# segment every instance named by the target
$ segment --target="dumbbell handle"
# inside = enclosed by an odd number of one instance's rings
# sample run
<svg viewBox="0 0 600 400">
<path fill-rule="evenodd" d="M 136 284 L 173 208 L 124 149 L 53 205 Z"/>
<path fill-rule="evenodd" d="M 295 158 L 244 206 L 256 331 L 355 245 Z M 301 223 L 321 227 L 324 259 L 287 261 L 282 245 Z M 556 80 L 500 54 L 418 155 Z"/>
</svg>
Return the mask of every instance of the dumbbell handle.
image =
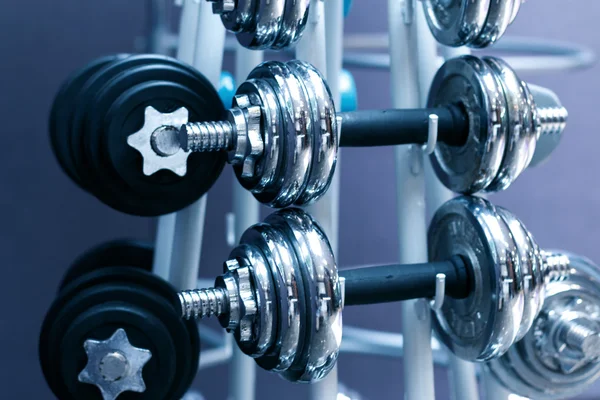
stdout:
<svg viewBox="0 0 600 400">
<path fill-rule="evenodd" d="M 431 114 L 438 115 L 438 130 L 437 141 L 452 145 L 460 146 L 465 142 L 468 132 L 468 120 L 465 111 L 457 105 L 449 105 L 444 107 L 420 109 L 404 109 L 370 110 L 340 113 L 336 114 L 341 120 L 340 147 L 365 147 L 412 144 L 423 144 L 428 142 L 428 121 Z M 231 150 L 235 147 L 236 135 L 245 135 L 247 132 L 237 132 L 234 124 L 229 121 L 212 121 L 208 122 L 191 122 L 182 126 L 179 135 L 181 147 L 185 150 L 200 152 L 209 151 Z"/>
<path fill-rule="evenodd" d="M 389 265 L 358 268 L 339 271 L 339 276 L 345 280 L 345 287 L 344 304 L 348 306 L 384 303 L 434 296 L 436 287 L 436 278 L 438 274 L 445 274 L 445 295 L 456 298 L 465 298 L 470 294 L 471 284 L 467 265 L 461 256 L 454 256 L 448 261 L 417 264 Z M 231 318 L 229 314 L 231 309 L 231 296 L 226 284 L 219 285 L 215 288 L 188 290 L 178 293 L 182 309 L 182 315 L 186 318 L 200 318 L 216 316 L 221 320 L 225 327 Z M 226 281 L 222 275 L 216 281 L 222 283 Z M 235 298 L 241 297 L 236 293 Z"/>
<path fill-rule="evenodd" d="M 438 118 L 438 128 L 437 141 L 450 145 L 459 146 L 465 142 L 468 132 L 468 120 L 465 111 L 456 105 L 449 105 L 444 107 L 420 109 L 399 109 L 356 111 L 336 114 L 342 119 L 341 128 L 340 147 L 360 147 L 383 146 L 411 144 L 423 144 L 428 142 L 428 127 L 430 115 L 435 114 Z"/>
<path fill-rule="evenodd" d="M 468 296 L 470 291 L 470 282 L 468 269 L 464 260 L 459 256 L 454 256 L 448 261 L 414 264 L 390 265 L 343 270 L 339 271 L 339 276 L 345 279 L 344 306 L 374 304 L 401 301 L 426 297 L 434 297 L 436 288 L 436 275 L 445 274 L 445 295 L 456 298 L 464 298 Z"/>
</svg>

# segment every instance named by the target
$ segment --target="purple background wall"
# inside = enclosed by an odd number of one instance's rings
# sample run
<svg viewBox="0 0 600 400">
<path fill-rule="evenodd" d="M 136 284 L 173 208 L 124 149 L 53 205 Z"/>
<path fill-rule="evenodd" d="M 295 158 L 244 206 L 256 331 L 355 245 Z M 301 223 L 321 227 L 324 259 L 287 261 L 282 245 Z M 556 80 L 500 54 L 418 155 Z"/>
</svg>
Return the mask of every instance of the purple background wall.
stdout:
<svg viewBox="0 0 600 400">
<path fill-rule="evenodd" d="M 3 264 L 0 322 L 0 386 L 3 399 L 51 399 L 37 362 L 37 336 L 43 316 L 53 298 L 60 276 L 75 256 L 90 246 L 107 239 L 128 236 L 151 239 L 154 221 L 126 216 L 109 209 L 74 186 L 60 170 L 51 153 L 47 137 L 47 114 L 54 94 L 63 79 L 72 71 L 95 57 L 109 53 L 131 51 L 134 37 L 143 33 L 144 2 L 115 0 L 93 1 L 52 1 L 4 1 L 0 13 L 0 112 L 4 134 L 2 155 L 0 159 L 0 180 L 5 187 L 0 198 L 0 252 Z M 589 70 L 567 73 L 530 74 L 523 77 L 534 83 L 550 87 L 558 93 L 570 113 L 569 127 L 561 145 L 548 163 L 527 172 L 505 193 L 492 196 L 492 200 L 510 209 L 521 217 L 543 246 L 568 249 L 600 261 L 600 247 L 596 244 L 600 229 L 600 188 L 597 184 L 600 161 L 596 151 L 600 141 L 595 124 L 598 111 L 595 98 L 600 88 L 597 67 Z M 397 259 L 392 149 L 353 150 L 344 151 L 342 182 L 340 265 L 391 262 Z M 600 3 L 591 1 L 570 2 L 566 8 L 564 0 L 531 1 L 526 3 L 508 34 L 534 36 L 579 42 L 600 52 L 597 27 Z M 342 355 L 340 359 L 340 378 L 371 399 L 402 398 L 402 362 L 398 360 Z M 203 245 L 203 276 L 212 276 L 220 271 L 222 259 L 227 253 L 224 241 L 223 214 L 230 210 L 229 194 L 232 179 L 229 169 L 213 189 L 209 198 L 206 239 Z M 347 23 L 348 32 L 376 32 L 387 28 L 387 0 L 357 0 Z M 389 107 L 389 72 L 356 70 L 360 108 Z M 395 304 L 347 309 L 344 322 L 372 328 L 396 331 L 400 328 L 399 306 Z M 289 400 L 307 398 L 307 387 L 288 384 L 273 375 L 258 371 L 258 398 L 281 399 L 284 393 Z M 196 384 L 210 399 L 225 399 L 227 370 L 223 367 L 201 372 Z M 447 382 L 445 370 L 437 369 L 438 399 L 447 399 Z M 600 399 L 599 388 L 580 398 Z"/>
</svg>

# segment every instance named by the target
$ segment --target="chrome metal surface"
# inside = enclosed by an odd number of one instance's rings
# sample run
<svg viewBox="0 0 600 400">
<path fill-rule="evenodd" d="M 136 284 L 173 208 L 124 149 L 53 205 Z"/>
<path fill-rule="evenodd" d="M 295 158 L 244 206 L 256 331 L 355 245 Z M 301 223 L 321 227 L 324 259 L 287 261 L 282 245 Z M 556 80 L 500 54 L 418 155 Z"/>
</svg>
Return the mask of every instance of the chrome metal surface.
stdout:
<svg viewBox="0 0 600 400">
<path fill-rule="evenodd" d="M 187 171 L 187 160 L 190 153 L 183 150 L 178 143 L 178 135 L 176 134 L 181 126 L 187 124 L 188 120 L 188 110 L 184 108 L 180 108 L 171 113 L 161 113 L 149 105 L 145 110 L 145 115 L 144 124 L 140 130 L 128 136 L 127 141 L 128 145 L 136 150 L 142 155 L 143 161 L 143 173 L 146 175 L 151 175 L 161 170 L 169 170 L 180 176 L 184 176 Z"/>
<path fill-rule="evenodd" d="M 506 144 L 506 129 L 507 125 L 506 102 L 502 89 L 497 82 L 491 69 L 481 60 L 472 56 L 465 56 L 447 61 L 438 71 L 432 83 L 428 99 L 427 106 L 432 107 L 460 103 L 468 114 L 469 130 L 465 145 L 458 147 L 439 143 L 431 157 L 433 167 L 443 184 L 454 192 L 463 193 L 475 193 L 483 190 L 490 184 L 497 174 L 501 164 Z"/>
<path fill-rule="evenodd" d="M 298 369 L 294 371 L 292 381 L 309 382 L 317 381 L 325 377 L 334 366 L 337 360 L 342 336 L 342 294 L 334 255 L 327 238 L 322 230 L 309 215 L 297 209 L 287 209 L 271 215 L 265 221 L 280 230 L 293 247 L 301 268 L 304 285 L 304 293 L 306 304 L 306 327 L 303 352 Z"/>
<path fill-rule="evenodd" d="M 498 58 L 486 57 L 481 59 L 471 56 L 463 56 L 446 62 L 439 70 L 432 84 L 427 106 L 440 106 L 452 103 L 461 105 L 468 114 L 469 132 L 465 144 L 461 146 L 451 146 L 439 143 L 431 157 L 433 168 L 442 183 L 452 191 L 467 194 L 482 192 L 494 192 L 506 189 L 532 163 L 539 163 L 551 153 L 558 143 L 566 125 L 567 113 L 553 93 L 542 88 L 531 91 L 526 83 L 520 80 L 508 64 Z"/>
<path fill-rule="evenodd" d="M 303 86 L 305 95 L 309 102 L 309 109 L 313 113 L 308 117 L 313 121 L 312 125 L 313 151 L 310 172 L 306 179 L 305 186 L 295 203 L 299 205 L 307 205 L 320 198 L 328 189 L 333 177 L 337 158 L 338 142 L 338 125 L 335 106 L 331 93 L 321 73 L 309 63 L 295 60 L 287 63 L 294 72 Z"/>
<path fill-rule="evenodd" d="M 143 367 L 152 357 L 150 350 L 134 347 L 130 342 L 124 329 L 120 328 L 115 331 L 111 337 L 105 340 L 88 339 L 84 343 L 84 347 L 88 360 L 85 367 L 78 376 L 79 382 L 95 385 L 100 391 L 104 400 L 114 400 L 122 393 L 128 391 L 143 393 L 146 389 L 142 374 Z"/>
<path fill-rule="evenodd" d="M 457 47 L 470 44 L 482 31 L 486 22 L 490 6 L 491 0 L 472 0 L 468 1 L 456 0 L 423 0 L 423 5 L 427 22 L 429 26 L 430 30 L 437 41 L 447 46 Z"/>
<path fill-rule="evenodd" d="M 527 85 L 521 86 L 521 81 L 511 68 L 502 60 L 490 57 L 485 57 L 484 61 L 494 72 L 503 90 L 507 105 L 507 141 L 501 165 L 497 175 L 485 190 L 491 192 L 503 190 L 509 186 L 526 168 L 534 153 L 538 131 L 534 123 L 528 97 L 528 92 L 524 91 Z"/>
<path fill-rule="evenodd" d="M 239 31 L 236 36 L 240 44 L 247 48 L 257 50 L 270 48 L 275 42 L 280 32 L 286 1 L 260 0 L 254 0 L 256 6 L 253 19 L 252 26 L 245 30 Z"/>
<path fill-rule="evenodd" d="M 503 356 L 486 364 L 487 368 L 495 378 L 510 390 L 522 396 L 538 399 L 558 399 L 575 396 L 585 390 L 600 377 L 599 347 L 600 333 L 600 268 L 590 261 L 582 257 L 562 252 L 554 252 L 546 255 L 548 266 L 554 273 L 546 272 L 555 279 L 546 284 L 544 305 L 531 330 Z M 565 275 L 565 259 L 569 259 L 568 276 Z"/>
<path fill-rule="evenodd" d="M 480 361 L 496 357 L 506 351 L 516 336 L 522 314 L 516 307 L 519 299 L 514 290 L 514 281 L 515 277 L 514 260 L 506 258 L 507 250 L 514 250 L 515 245 L 507 228 L 499 218 L 493 206 L 485 200 L 474 197 L 459 197 L 444 204 L 436 213 L 431 223 L 428 235 L 429 261 L 447 260 L 454 255 L 460 255 L 466 258 L 472 269 L 473 284 L 471 294 L 465 299 L 453 299 L 447 295 L 441 310 L 437 312 L 434 327 L 441 341 L 458 357 L 471 361 Z"/>
<path fill-rule="evenodd" d="M 446 260 L 453 255 L 462 255 L 471 269 L 472 282 L 471 294 L 465 299 L 446 298 L 441 309 L 436 314 L 435 328 L 441 341 L 457 356 L 469 361 L 484 361 L 499 357 L 506 353 L 511 346 L 529 332 L 544 300 L 543 289 L 548 283 L 565 280 L 571 272 L 568 257 L 540 251 L 534 239 L 520 220 L 507 210 L 493 205 L 486 200 L 475 197 L 459 197 L 445 203 L 436 213 L 431 223 L 428 236 L 429 256 L 430 261 Z"/>
<path fill-rule="evenodd" d="M 469 45 L 470 47 L 479 48 L 485 48 L 495 43 L 499 38 L 503 36 L 507 28 L 512 22 L 516 16 L 520 7 L 519 6 L 522 0 L 491 0 L 490 2 L 486 20 L 481 32 L 479 34 Z"/>
<path fill-rule="evenodd" d="M 270 48 L 277 49 L 283 49 L 289 47 L 297 42 L 300 38 L 308 20 L 310 0 L 286 0 L 284 12 L 277 37 L 277 38 Z"/>
</svg>

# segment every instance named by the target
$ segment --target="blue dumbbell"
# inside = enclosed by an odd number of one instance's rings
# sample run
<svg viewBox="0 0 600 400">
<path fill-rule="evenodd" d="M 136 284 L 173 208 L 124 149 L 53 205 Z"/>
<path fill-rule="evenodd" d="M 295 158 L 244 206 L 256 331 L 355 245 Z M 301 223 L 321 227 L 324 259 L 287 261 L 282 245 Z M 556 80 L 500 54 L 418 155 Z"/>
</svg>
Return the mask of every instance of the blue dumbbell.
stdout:
<svg viewBox="0 0 600 400">
<path fill-rule="evenodd" d="M 342 69 L 339 79 L 339 86 L 341 97 L 341 102 L 339 110 L 342 112 L 347 112 L 354 111 L 358 108 L 357 94 L 357 90 L 356 86 L 355 81 L 351 73 L 347 69 Z"/>
<path fill-rule="evenodd" d="M 219 96 L 226 107 L 230 107 L 232 105 L 232 101 L 236 91 L 236 85 L 235 80 L 231 73 L 226 71 L 222 71 L 221 73 L 218 91 Z"/>
<path fill-rule="evenodd" d="M 344 17 L 347 17 L 351 9 L 353 0 L 345 0 L 344 3 Z"/>
</svg>

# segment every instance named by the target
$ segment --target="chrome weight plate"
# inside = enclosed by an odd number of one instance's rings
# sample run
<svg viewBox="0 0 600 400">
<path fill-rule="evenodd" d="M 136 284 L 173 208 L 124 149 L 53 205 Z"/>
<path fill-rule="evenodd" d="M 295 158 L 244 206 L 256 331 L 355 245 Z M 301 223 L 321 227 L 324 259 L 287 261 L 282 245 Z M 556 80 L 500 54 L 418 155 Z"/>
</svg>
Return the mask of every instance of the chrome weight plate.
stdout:
<svg viewBox="0 0 600 400">
<path fill-rule="evenodd" d="M 528 92 L 525 91 L 521 81 L 509 65 L 499 59 L 491 57 L 487 57 L 482 60 L 491 68 L 503 90 L 507 105 L 507 143 L 499 172 L 490 185 L 485 190 L 489 192 L 504 190 L 520 175 L 527 166 L 531 159 L 535 150 L 537 140 L 536 131 L 532 123 L 532 113 L 528 97 Z"/>
<path fill-rule="evenodd" d="M 446 296 L 442 309 L 436 313 L 434 321 L 435 329 L 441 341 L 457 356 L 468 361 L 485 361 L 503 354 L 514 341 L 520 325 L 522 314 L 522 303 L 519 303 L 519 293 L 514 284 L 516 278 L 515 263 L 515 245 L 508 228 L 499 217 L 495 209 L 488 201 L 475 197 L 459 197 L 445 203 L 435 214 L 429 228 L 428 237 L 429 261 L 433 262 L 448 260 L 451 256 L 460 255 L 466 259 L 471 268 L 472 286 L 471 294 L 466 299 L 454 299 Z"/>
<path fill-rule="evenodd" d="M 275 208 L 282 208 L 294 204 L 301 195 L 309 175 L 313 152 L 313 138 L 311 134 L 313 128 L 312 113 L 309 101 L 304 93 L 301 83 L 288 66 L 281 62 L 271 61 L 262 64 L 253 70 L 248 78 L 264 78 L 277 96 L 282 119 L 282 131 L 285 138 L 284 156 L 281 162 L 281 175 L 280 180 L 281 186 L 278 194 L 268 205 Z"/>
<path fill-rule="evenodd" d="M 246 244 L 257 247 L 268 261 L 276 293 L 277 305 L 274 309 L 274 317 L 277 322 L 277 338 L 267 355 L 255 360 L 264 369 L 285 373 L 292 365 L 297 355 L 302 351 L 304 332 L 303 316 L 305 315 L 305 303 L 302 276 L 294 252 L 280 232 L 262 223 L 256 225 L 245 231 L 240 241 L 241 244 Z"/>
<path fill-rule="evenodd" d="M 318 70 L 308 63 L 296 60 L 292 60 L 287 64 L 294 72 L 303 86 L 305 95 L 313 114 L 309 117 L 314 121 L 312 125 L 313 151 L 310 173 L 307 178 L 304 189 L 295 204 L 301 206 L 309 204 L 319 199 L 327 190 L 332 180 L 336 165 L 338 144 L 336 111 L 332 96 L 324 78 Z"/>
<path fill-rule="evenodd" d="M 497 82 L 491 69 L 480 59 L 470 56 L 464 56 L 447 61 L 438 71 L 432 83 L 426 107 L 435 107 L 458 103 L 468 114 L 469 130 L 465 144 L 461 146 L 450 146 L 439 142 L 431 157 L 432 165 L 438 177 L 445 186 L 455 192 L 469 194 L 484 190 L 497 175 L 503 158 L 506 144 L 507 108 L 502 89 Z"/>
<path fill-rule="evenodd" d="M 572 318 L 584 317 L 600 323 L 600 268 L 588 260 L 582 257 L 561 252 L 570 258 L 571 273 L 566 280 L 550 282 L 546 287 L 545 292 L 546 299 L 542 310 L 529 333 L 503 356 L 485 364 L 485 368 L 502 384 L 510 391 L 519 395 L 542 400 L 560 399 L 575 396 L 585 390 L 600 377 L 600 362 L 596 359 L 583 364 L 569 373 L 565 372 L 560 356 L 550 347 L 557 344 L 553 339 L 560 325 L 553 323 L 558 319 L 565 316 Z"/>
<path fill-rule="evenodd" d="M 496 211 L 510 230 L 512 237 L 516 244 L 518 264 L 520 273 L 516 285 L 523 294 L 523 312 L 519 329 L 515 341 L 521 340 L 531 327 L 543 304 L 543 291 L 544 287 L 543 264 L 539 248 L 522 222 L 511 213 L 504 208 L 496 206 Z"/>
<path fill-rule="evenodd" d="M 437 41 L 447 46 L 457 47 L 470 44 L 481 32 L 484 26 L 490 6 L 490 0 L 424 0 L 423 5 L 426 18 L 430 30 Z"/>
<path fill-rule="evenodd" d="M 492 0 L 490 2 L 489 9 L 486 20 L 481 32 L 479 34 L 469 45 L 469 47 L 478 48 L 485 48 L 496 42 L 505 32 L 507 28 L 515 17 L 519 7 L 515 6 L 515 2 L 520 4 L 521 0 Z"/>
<path fill-rule="evenodd" d="M 341 343 L 342 331 L 342 294 L 334 255 L 326 236 L 316 222 L 306 213 L 299 209 L 285 209 L 271 215 L 265 220 L 285 235 L 293 246 L 300 264 L 303 276 L 306 304 L 306 331 L 304 352 L 295 368 L 294 381 L 303 382 L 317 382 L 326 376 L 336 363 Z"/>
<path fill-rule="evenodd" d="M 221 13 L 221 19 L 225 28 L 234 33 L 250 30 L 252 30 L 255 22 L 257 0 L 236 0 L 234 9 L 230 12 Z"/>
<path fill-rule="evenodd" d="M 252 29 L 244 30 L 237 33 L 236 36 L 240 44 L 245 48 L 257 50 L 270 48 L 277 38 L 280 31 L 285 7 L 285 1 L 261 0 L 255 0 L 256 4 L 255 13 Z"/>
<path fill-rule="evenodd" d="M 310 0 L 287 0 L 285 3 L 285 8 L 278 34 L 276 39 L 271 48 L 276 49 L 283 49 L 289 47 L 299 40 L 308 20 Z"/>
</svg>

